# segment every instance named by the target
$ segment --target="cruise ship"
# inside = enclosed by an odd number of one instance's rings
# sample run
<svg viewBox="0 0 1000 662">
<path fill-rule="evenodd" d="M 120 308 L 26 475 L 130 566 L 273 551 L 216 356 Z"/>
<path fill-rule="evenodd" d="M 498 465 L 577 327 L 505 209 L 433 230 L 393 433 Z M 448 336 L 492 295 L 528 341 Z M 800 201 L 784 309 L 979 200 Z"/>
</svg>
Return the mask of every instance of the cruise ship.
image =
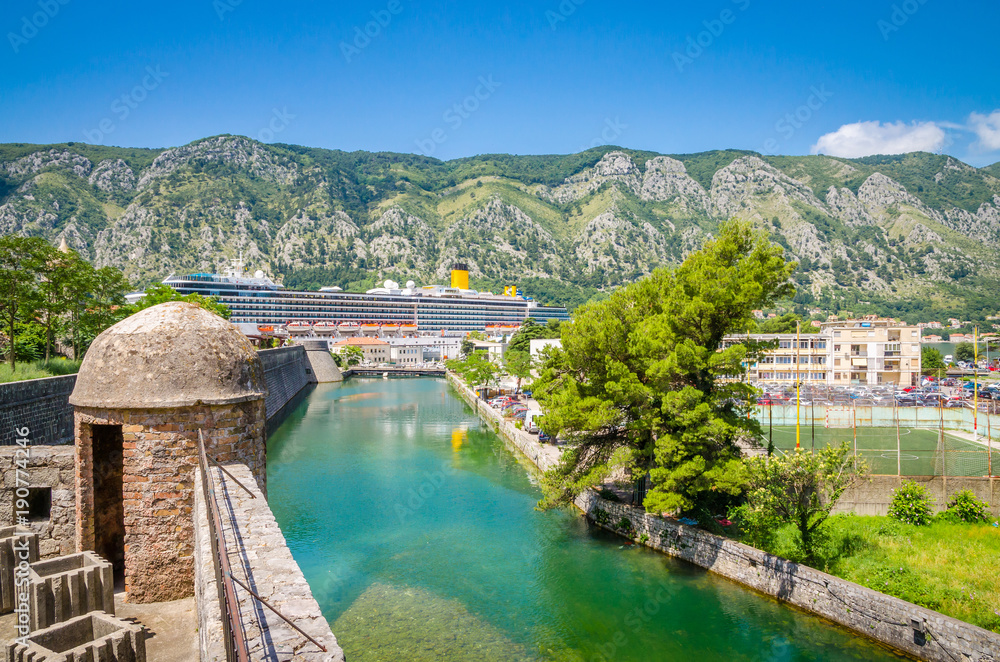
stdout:
<svg viewBox="0 0 1000 662">
<path fill-rule="evenodd" d="M 468 270 L 465 264 L 453 264 L 450 287 L 435 285 L 418 287 L 410 280 L 402 288 L 396 282 L 386 281 L 383 286 L 360 293 L 345 292 L 336 287 L 323 288 L 319 291 L 289 291 L 259 271 L 249 276 L 244 270 L 242 256 L 232 262 L 224 275 L 202 273 L 183 276 L 170 276 L 162 282 L 183 294 L 193 293 L 216 297 L 231 310 L 230 321 L 240 326 L 281 327 L 296 335 L 412 335 L 434 333 L 485 331 L 489 328 L 520 326 L 529 316 L 542 325 L 550 319 L 569 320 L 565 307 L 541 305 L 509 286 L 502 295 L 470 289 L 468 285 Z"/>
</svg>

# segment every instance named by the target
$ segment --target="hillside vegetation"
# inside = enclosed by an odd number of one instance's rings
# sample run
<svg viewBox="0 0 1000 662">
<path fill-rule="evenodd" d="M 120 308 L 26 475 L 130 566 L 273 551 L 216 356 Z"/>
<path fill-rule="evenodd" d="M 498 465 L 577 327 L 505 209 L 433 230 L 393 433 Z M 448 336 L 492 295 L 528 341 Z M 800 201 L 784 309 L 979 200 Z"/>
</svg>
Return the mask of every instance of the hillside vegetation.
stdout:
<svg viewBox="0 0 1000 662">
<path fill-rule="evenodd" d="M 242 250 L 249 264 L 296 286 L 365 287 L 383 279 L 443 282 L 453 260 L 470 264 L 474 286 L 494 289 L 511 282 L 542 300 L 578 304 L 638 278 L 659 266 L 675 264 L 717 230 L 720 221 L 737 216 L 761 226 L 799 263 L 796 305 L 902 315 L 913 322 L 948 314 L 963 317 L 1000 308 L 1000 273 L 994 256 L 1000 244 L 1000 163 L 979 170 L 948 156 L 923 153 L 850 159 L 821 156 L 771 157 L 734 149 L 672 156 L 608 146 L 562 156 L 483 155 L 446 162 L 418 155 L 329 150 L 289 145 L 267 145 L 239 136 L 222 135 L 170 149 L 130 149 L 70 143 L 57 145 L 0 144 L 0 233 L 39 235 L 56 244 L 63 239 L 98 266 L 119 266 L 139 288 L 175 272 L 214 271 Z"/>
</svg>

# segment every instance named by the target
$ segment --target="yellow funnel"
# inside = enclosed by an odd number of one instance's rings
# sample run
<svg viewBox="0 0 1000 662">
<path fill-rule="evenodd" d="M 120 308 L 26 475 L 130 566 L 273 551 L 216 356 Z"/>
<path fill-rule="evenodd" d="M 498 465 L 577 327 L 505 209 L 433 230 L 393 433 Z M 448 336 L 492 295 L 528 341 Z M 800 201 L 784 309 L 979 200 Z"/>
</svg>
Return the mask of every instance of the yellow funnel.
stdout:
<svg viewBox="0 0 1000 662">
<path fill-rule="evenodd" d="M 462 263 L 457 263 L 452 265 L 451 276 L 451 287 L 462 289 L 469 289 L 469 283 L 468 268 L 466 264 Z"/>
</svg>

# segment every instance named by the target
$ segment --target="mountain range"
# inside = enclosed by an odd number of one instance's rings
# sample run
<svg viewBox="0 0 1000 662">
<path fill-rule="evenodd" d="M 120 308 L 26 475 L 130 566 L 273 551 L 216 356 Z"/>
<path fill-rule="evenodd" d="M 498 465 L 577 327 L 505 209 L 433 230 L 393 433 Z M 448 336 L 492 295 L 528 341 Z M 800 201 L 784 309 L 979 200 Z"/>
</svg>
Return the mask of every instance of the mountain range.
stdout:
<svg viewBox="0 0 1000 662">
<path fill-rule="evenodd" d="M 121 148 L 73 143 L 54 145 L 0 144 L 0 233 L 39 234 L 55 244 L 64 240 L 98 266 L 118 266 L 140 287 L 174 273 L 217 271 L 241 250 L 249 266 L 283 279 L 285 286 L 363 288 L 383 279 L 444 282 L 453 261 L 469 263 L 473 286 L 495 289 L 510 282 L 540 300 L 575 305 L 643 276 L 658 266 L 675 264 L 716 230 L 721 221 L 736 216 L 754 221 L 799 262 L 795 307 L 894 313 L 913 321 L 949 313 L 971 315 L 1000 309 L 1000 163 L 978 169 L 949 156 L 921 153 L 848 159 L 823 156 L 767 156 L 737 149 L 673 155 L 608 146 L 566 156 L 485 155 L 448 161 L 407 154 L 339 151 L 259 142 L 240 136 L 220 135 L 170 149 Z"/>
</svg>

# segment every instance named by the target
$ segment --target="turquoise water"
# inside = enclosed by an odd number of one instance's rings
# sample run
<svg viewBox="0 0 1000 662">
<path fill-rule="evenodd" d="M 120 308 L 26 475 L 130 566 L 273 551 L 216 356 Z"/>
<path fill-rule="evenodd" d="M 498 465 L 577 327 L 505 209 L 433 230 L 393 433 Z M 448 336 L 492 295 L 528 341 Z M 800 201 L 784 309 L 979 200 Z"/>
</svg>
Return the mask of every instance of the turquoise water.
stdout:
<svg viewBox="0 0 1000 662">
<path fill-rule="evenodd" d="M 320 385 L 277 429 L 268 446 L 268 488 L 270 504 L 292 551 L 350 661 L 499 660 L 617 661 L 696 660 L 901 660 L 868 641 L 687 564 L 643 548 L 623 546 L 624 540 L 588 526 L 576 510 L 536 512 L 539 490 L 533 477 L 441 379 L 352 379 L 343 384 Z"/>
</svg>

